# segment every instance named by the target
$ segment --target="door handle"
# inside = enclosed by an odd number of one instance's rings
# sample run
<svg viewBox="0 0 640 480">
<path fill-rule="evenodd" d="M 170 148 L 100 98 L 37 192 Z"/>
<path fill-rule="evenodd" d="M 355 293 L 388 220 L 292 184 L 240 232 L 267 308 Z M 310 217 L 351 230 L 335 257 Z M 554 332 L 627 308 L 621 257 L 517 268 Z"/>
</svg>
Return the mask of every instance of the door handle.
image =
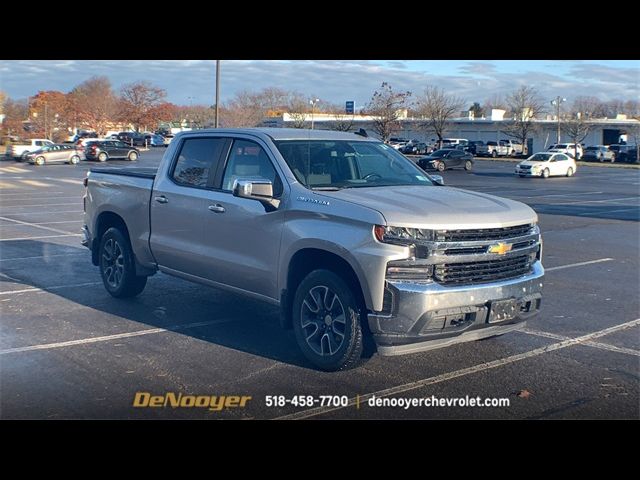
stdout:
<svg viewBox="0 0 640 480">
<path fill-rule="evenodd" d="M 153 199 L 159 203 L 165 204 L 168 203 L 168 199 L 163 195 L 159 196 L 157 196 Z"/>
<path fill-rule="evenodd" d="M 213 212 L 216 213 L 223 213 L 225 212 L 225 208 L 221 205 L 220 204 L 217 204 L 213 205 L 209 205 L 208 209 Z"/>
</svg>

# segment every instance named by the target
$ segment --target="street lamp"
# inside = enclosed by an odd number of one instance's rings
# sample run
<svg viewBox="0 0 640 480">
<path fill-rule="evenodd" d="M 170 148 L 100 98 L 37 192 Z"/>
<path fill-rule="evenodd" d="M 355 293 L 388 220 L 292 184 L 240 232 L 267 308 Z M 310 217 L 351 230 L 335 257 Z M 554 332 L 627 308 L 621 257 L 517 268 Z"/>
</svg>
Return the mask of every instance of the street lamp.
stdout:
<svg viewBox="0 0 640 480">
<path fill-rule="evenodd" d="M 308 102 L 311 104 L 311 128 L 313 131 L 314 127 L 314 113 L 315 105 L 320 101 L 317 97 L 316 99 L 312 99 Z"/>
<path fill-rule="evenodd" d="M 556 144 L 560 143 L 561 141 L 561 134 L 560 111 L 560 107 L 561 103 L 568 101 L 566 100 L 568 99 L 557 96 L 556 98 L 551 101 L 551 104 L 556 107 L 557 130 L 557 140 Z"/>
</svg>

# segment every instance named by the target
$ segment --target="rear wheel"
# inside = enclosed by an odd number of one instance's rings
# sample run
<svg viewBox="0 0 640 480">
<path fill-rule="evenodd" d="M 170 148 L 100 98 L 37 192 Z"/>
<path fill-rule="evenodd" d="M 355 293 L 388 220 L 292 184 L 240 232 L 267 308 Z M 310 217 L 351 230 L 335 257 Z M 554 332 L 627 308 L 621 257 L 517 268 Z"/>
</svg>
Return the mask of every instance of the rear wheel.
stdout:
<svg viewBox="0 0 640 480">
<path fill-rule="evenodd" d="M 45 164 L 45 158 L 41 156 L 35 159 L 35 164 L 39 166 L 41 166 Z"/>
<path fill-rule="evenodd" d="M 569 167 L 566 173 L 567 178 L 568 177 L 572 177 L 574 173 L 574 171 L 572 167 Z"/>
<path fill-rule="evenodd" d="M 437 165 L 437 170 L 441 172 L 445 171 L 446 170 L 446 166 L 444 162 L 443 161 L 439 161 Z"/>
<path fill-rule="evenodd" d="M 471 171 L 473 167 L 473 165 L 472 161 L 468 160 L 465 162 L 464 169 L 467 171 Z"/>
<path fill-rule="evenodd" d="M 138 157 L 138 156 L 137 152 L 133 151 L 131 151 L 128 155 L 128 160 L 131 161 L 136 161 Z"/>
<path fill-rule="evenodd" d="M 303 354 L 313 365 L 322 370 L 329 371 L 345 370 L 357 366 L 361 361 L 363 350 L 363 336 L 361 320 L 364 310 L 352 288 L 340 277 L 331 271 L 322 269 L 313 271 L 305 277 L 296 291 L 292 307 L 293 327 L 297 342 Z"/>
<path fill-rule="evenodd" d="M 131 246 L 128 237 L 117 228 L 112 227 L 105 232 L 101 239 L 99 248 L 100 262 L 100 271 L 105 288 L 111 295 L 117 298 L 124 298 L 136 296 L 144 290 L 147 280 L 147 276 L 140 276 L 136 275 L 134 258 Z"/>
<path fill-rule="evenodd" d="M 101 152 L 97 157 L 100 162 L 104 162 L 107 161 L 108 157 L 107 153 L 103 152 Z"/>
<path fill-rule="evenodd" d="M 495 150 L 493 150 L 491 154 L 492 158 L 496 158 L 497 156 L 497 151 Z"/>
</svg>

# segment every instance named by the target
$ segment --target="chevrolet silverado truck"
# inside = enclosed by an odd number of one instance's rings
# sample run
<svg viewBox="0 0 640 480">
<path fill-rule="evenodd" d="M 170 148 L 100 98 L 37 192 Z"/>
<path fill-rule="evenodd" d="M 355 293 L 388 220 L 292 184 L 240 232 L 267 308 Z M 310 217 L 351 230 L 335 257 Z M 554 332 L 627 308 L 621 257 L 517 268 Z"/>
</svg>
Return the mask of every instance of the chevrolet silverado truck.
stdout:
<svg viewBox="0 0 640 480">
<path fill-rule="evenodd" d="M 136 168 L 93 168 L 85 179 L 83 242 L 91 251 L 93 264 L 99 267 L 105 289 L 115 298 L 131 297 L 143 292 L 149 275 L 160 272 L 248 296 L 280 307 L 282 327 L 293 329 L 299 349 L 314 367 L 330 371 L 352 368 L 362 360 L 365 341 L 383 355 L 412 353 L 502 334 L 514 330 L 539 311 L 544 272 L 541 262 L 542 243 L 535 211 L 522 203 L 485 194 L 443 186 L 441 177 L 430 176 L 389 145 L 359 134 L 299 129 L 258 128 L 202 130 L 179 133 L 170 144 L 157 169 Z"/>
</svg>

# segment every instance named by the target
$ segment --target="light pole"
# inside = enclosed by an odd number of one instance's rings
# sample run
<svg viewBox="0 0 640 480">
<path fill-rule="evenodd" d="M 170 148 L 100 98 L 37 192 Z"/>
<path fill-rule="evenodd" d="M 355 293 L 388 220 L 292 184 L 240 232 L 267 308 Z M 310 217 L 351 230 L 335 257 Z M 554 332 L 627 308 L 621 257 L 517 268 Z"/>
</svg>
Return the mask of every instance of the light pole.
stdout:
<svg viewBox="0 0 640 480">
<path fill-rule="evenodd" d="M 560 107 L 561 103 L 566 102 L 567 99 L 559 96 L 558 96 L 550 102 L 550 103 L 556 107 L 557 130 L 557 140 L 556 144 L 559 144 L 561 140 L 561 134 L 560 111 Z"/>
<path fill-rule="evenodd" d="M 314 127 L 314 112 L 315 106 L 319 101 L 318 97 L 314 99 L 310 100 L 311 108 L 311 128 L 313 131 Z"/>
<path fill-rule="evenodd" d="M 215 111 L 215 128 L 219 128 L 219 99 L 220 77 L 220 60 L 216 60 L 216 88 Z"/>
</svg>

